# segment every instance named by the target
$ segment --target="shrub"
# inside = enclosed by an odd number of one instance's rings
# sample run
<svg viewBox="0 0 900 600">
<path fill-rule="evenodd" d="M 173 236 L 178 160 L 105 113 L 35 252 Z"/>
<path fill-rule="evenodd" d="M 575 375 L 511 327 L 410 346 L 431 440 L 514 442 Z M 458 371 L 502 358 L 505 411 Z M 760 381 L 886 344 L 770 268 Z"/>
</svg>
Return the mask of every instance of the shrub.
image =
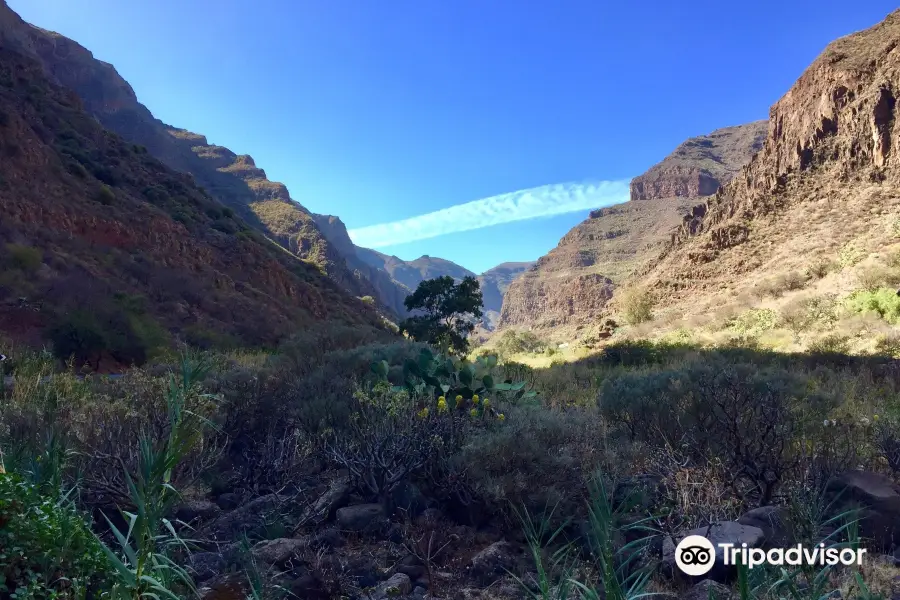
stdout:
<svg viewBox="0 0 900 600">
<path fill-rule="evenodd" d="M 515 354 L 535 352 L 544 347 L 544 343 L 533 333 L 528 331 L 520 332 L 511 329 L 503 332 L 495 347 L 497 352 L 503 356 L 510 356 Z"/>
<path fill-rule="evenodd" d="M 881 288 L 874 291 L 861 290 L 854 293 L 846 300 L 846 307 L 853 312 L 864 314 L 875 314 L 889 323 L 896 324 L 900 323 L 900 299 L 897 295 L 895 290 L 887 288 Z"/>
<path fill-rule="evenodd" d="M 115 202 L 116 198 L 115 194 L 110 187 L 105 184 L 101 184 L 101 185 L 95 196 L 97 201 L 104 205 L 111 205 Z"/>
<path fill-rule="evenodd" d="M 878 266 L 874 266 L 863 269 L 857 273 L 857 279 L 863 290 L 874 292 L 883 285 L 892 286 L 896 286 L 900 281 L 900 273 L 889 268 Z"/>
<path fill-rule="evenodd" d="M 837 304 L 836 297 L 832 294 L 808 296 L 795 299 L 790 302 L 783 308 L 780 320 L 781 324 L 798 334 L 818 326 L 828 328 L 834 325 L 837 319 Z"/>
<path fill-rule="evenodd" d="M 582 503 L 586 493 L 586 479 L 601 459 L 600 445 L 603 435 L 598 415 L 579 409 L 559 410 L 527 405 L 509 409 L 502 427 L 488 428 L 474 434 L 454 460 L 460 470 L 466 469 L 468 481 L 475 495 L 495 511 L 506 514 L 510 506 L 519 507 L 525 505 L 530 511 L 560 504 L 561 515 L 572 515 Z"/>
<path fill-rule="evenodd" d="M 815 261 L 806 268 L 805 273 L 807 277 L 811 278 L 820 279 L 824 277 L 829 273 L 834 270 L 837 265 L 834 261 L 826 258 L 820 258 Z"/>
<path fill-rule="evenodd" d="M 856 265 L 866 257 L 866 253 L 851 243 L 844 246 L 840 251 L 838 255 L 838 264 L 841 268 L 845 268 Z"/>
<path fill-rule="evenodd" d="M 775 328 L 777 324 L 777 313 L 771 309 L 750 309 L 731 319 L 728 323 L 729 328 L 740 334 L 758 335 L 758 334 Z"/>
<path fill-rule="evenodd" d="M 360 301 L 368 306 L 374 306 L 375 304 L 375 299 L 371 296 L 367 296 L 360 297 Z"/>
<path fill-rule="evenodd" d="M 808 351 L 812 353 L 839 354 L 847 354 L 850 349 L 849 337 L 841 334 L 831 333 L 818 338 L 808 345 Z"/>
<path fill-rule="evenodd" d="M 678 369 L 623 373 L 604 382 L 598 401 L 604 416 L 628 433 L 631 439 L 676 449 L 694 464 L 705 464 L 711 460 L 723 460 L 730 478 L 725 482 L 741 496 L 749 495 L 762 503 L 770 502 L 778 487 L 799 463 L 801 456 L 795 452 L 794 438 L 802 438 L 804 428 L 824 414 L 826 401 L 810 395 L 803 379 L 786 369 L 762 368 L 755 364 L 717 360 L 690 363 Z"/>
<path fill-rule="evenodd" d="M 109 575 L 106 558 L 101 545 L 91 531 L 84 517 L 66 502 L 42 495 L 38 487 L 13 474 L 0 472 L 0 549 L 0 596 L 12 598 L 42 598 L 77 599 L 84 598 L 90 589 L 93 596 Z"/>
<path fill-rule="evenodd" d="M 6 245 L 6 249 L 8 254 L 8 262 L 12 268 L 32 273 L 39 269 L 43 260 L 43 255 L 40 249 L 29 246 L 11 243 Z"/>
<path fill-rule="evenodd" d="M 653 309 L 655 305 L 655 300 L 647 290 L 636 290 L 628 290 L 623 296 L 621 302 L 622 309 L 626 322 L 632 325 L 636 325 L 653 319 Z"/>
</svg>

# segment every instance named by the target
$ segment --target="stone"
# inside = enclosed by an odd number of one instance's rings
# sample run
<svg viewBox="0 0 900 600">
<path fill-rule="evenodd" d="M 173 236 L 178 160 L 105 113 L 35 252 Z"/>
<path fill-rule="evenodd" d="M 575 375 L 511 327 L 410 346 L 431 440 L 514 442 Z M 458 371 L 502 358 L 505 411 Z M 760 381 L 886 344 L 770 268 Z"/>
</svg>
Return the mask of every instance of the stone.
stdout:
<svg viewBox="0 0 900 600">
<path fill-rule="evenodd" d="M 764 506 L 748 511 L 736 521 L 741 524 L 756 527 L 762 530 L 764 534 L 762 545 L 763 549 L 782 548 L 792 545 L 792 537 L 789 527 L 788 520 L 789 516 L 786 507 Z"/>
<path fill-rule="evenodd" d="M 336 515 L 336 520 L 338 525 L 341 529 L 356 532 L 361 532 L 369 530 L 376 526 L 386 518 L 384 507 L 380 504 L 363 504 L 359 505 L 345 507 L 337 510 Z"/>
<path fill-rule="evenodd" d="M 485 548 L 473 557 L 470 564 L 470 570 L 472 574 L 482 585 L 489 585 L 511 572 L 516 573 L 522 553 L 521 549 L 506 541 L 498 541 Z"/>
<path fill-rule="evenodd" d="M 335 480 L 330 486 L 326 492 L 321 496 L 301 514 L 299 525 L 317 525 L 331 520 L 334 516 L 337 510 L 345 506 L 349 500 L 353 488 L 349 483 L 344 480 Z"/>
<path fill-rule="evenodd" d="M 238 494 L 231 492 L 227 492 L 219 495 L 216 499 L 217 504 L 223 511 L 228 511 L 236 509 L 240 503 L 240 498 Z"/>
<path fill-rule="evenodd" d="M 703 577 L 720 582 L 729 582 L 737 575 L 734 565 L 724 565 L 724 551 L 718 544 L 734 544 L 737 548 L 746 543 L 749 548 L 762 547 L 765 537 L 762 529 L 732 521 L 719 521 L 708 527 L 703 527 L 683 532 L 678 540 L 688 536 L 695 535 L 706 537 L 713 545 L 716 551 L 715 563 L 711 571 Z M 675 564 L 675 553 L 677 542 L 668 536 L 664 540 L 662 546 L 662 565 L 665 572 L 673 574 L 683 578 L 699 580 L 699 578 L 691 578 L 682 573 Z"/>
<path fill-rule="evenodd" d="M 335 527 L 327 527 L 315 533 L 311 541 L 310 545 L 316 548 L 321 548 L 334 549 L 342 547 L 345 545 L 345 541 L 339 530 Z"/>
<path fill-rule="evenodd" d="M 222 554 L 214 552 L 197 552 L 189 555 L 187 567 L 197 583 L 203 583 L 212 579 L 224 573 L 227 569 L 228 565 L 226 559 Z"/>
<path fill-rule="evenodd" d="M 306 538 L 277 538 L 279 539 L 265 540 L 260 542 L 252 547 L 251 553 L 256 560 L 265 563 L 275 565 L 283 565 L 293 558 L 298 556 L 302 551 L 309 547 L 309 540 Z"/>
<path fill-rule="evenodd" d="M 412 585 L 409 577 L 402 573 L 396 573 L 387 580 L 377 585 L 373 591 L 368 596 L 368 600 L 386 600 L 392 598 L 398 598 L 407 595 L 412 589 Z"/>
<path fill-rule="evenodd" d="M 859 527 L 861 536 L 872 540 L 874 546 L 872 550 L 889 551 L 900 543 L 900 488 L 887 478 L 877 473 L 855 470 L 844 473 L 830 481 L 826 491 L 836 513 L 857 507 L 861 509 Z"/>
<path fill-rule="evenodd" d="M 219 516 L 222 511 L 219 506 L 210 500 L 190 500 L 181 504 L 176 511 L 175 518 L 186 523 L 193 523 L 197 521 L 205 521 L 213 519 Z"/>
<path fill-rule="evenodd" d="M 283 502 L 283 498 L 275 494 L 270 494 L 258 498 L 230 512 L 223 514 L 200 530 L 203 535 L 198 537 L 206 537 L 214 541 L 224 541 L 229 542 L 239 538 L 242 533 L 255 531 L 263 527 L 266 522 L 267 515 L 274 510 Z"/>
</svg>

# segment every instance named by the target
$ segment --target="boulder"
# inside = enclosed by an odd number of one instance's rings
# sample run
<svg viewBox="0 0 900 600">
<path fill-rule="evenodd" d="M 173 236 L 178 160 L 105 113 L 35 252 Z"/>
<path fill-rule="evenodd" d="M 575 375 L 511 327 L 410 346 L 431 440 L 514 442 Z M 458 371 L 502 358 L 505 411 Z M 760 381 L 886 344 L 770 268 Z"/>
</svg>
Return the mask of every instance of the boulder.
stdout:
<svg viewBox="0 0 900 600">
<path fill-rule="evenodd" d="M 889 551 L 900 542 L 900 488 L 887 478 L 877 473 L 855 470 L 846 472 L 830 481 L 827 487 L 827 494 L 837 513 L 856 507 L 860 509 L 860 535 L 873 541 L 876 550 Z"/>
<path fill-rule="evenodd" d="M 317 525 L 328 521 L 333 518 L 337 510 L 345 506 L 349 500 L 352 490 L 352 486 L 344 480 L 335 480 L 325 493 L 320 496 L 317 500 L 303 511 L 300 518 L 299 525 Z"/>
<path fill-rule="evenodd" d="M 724 549 L 720 548 L 719 544 L 733 544 L 736 548 L 746 543 L 749 548 L 762 547 L 765 537 L 762 529 L 732 521 L 720 521 L 708 527 L 703 527 L 683 532 L 678 540 L 693 535 L 703 536 L 709 540 L 715 548 L 715 563 L 711 571 L 703 577 L 719 582 L 729 582 L 737 575 L 734 565 L 724 565 Z M 676 575 L 680 577 L 699 581 L 699 578 L 693 578 L 686 575 L 677 567 L 675 560 L 675 553 L 677 542 L 670 537 L 666 537 L 662 545 L 662 565 L 665 571 Z"/>
<path fill-rule="evenodd" d="M 385 600 L 391 598 L 396 598 L 404 596 L 410 593 L 412 586 L 410 578 L 406 575 L 402 573 L 396 573 L 387 580 L 377 585 L 373 591 L 368 596 L 368 600 Z"/>
<path fill-rule="evenodd" d="M 410 577 L 411 580 L 417 580 L 426 575 L 426 570 L 425 566 L 420 559 L 411 554 L 409 554 L 400 560 L 396 567 L 396 572 L 403 573 Z"/>
<path fill-rule="evenodd" d="M 484 585 L 489 585 L 511 572 L 516 573 L 522 553 L 521 549 L 505 541 L 500 541 L 492 544 L 481 551 L 473 557 L 470 566 L 471 573 Z"/>
<path fill-rule="evenodd" d="M 257 561 L 268 564 L 275 565 L 283 565 L 309 547 L 309 540 L 306 538 L 277 538 L 279 539 L 265 540 L 260 542 L 253 546 L 251 550 L 251 554 Z"/>
<path fill-rule="evenodd" d="M 260 529 L 265 525 L 267 516 L 283 502 L 282 498 L 274 493 L 256 499 L 233 511 L 221 515 L 201 530 L 202 535 L 214 541 L 229 541 L 238 539 L 243 532 L 249 532 Z"/>
<path fill-rule="evenodd" d="M 211 501 L 202 499 L 200 500 L 190 500 L 183 503 L 177 508 L 175 516 L 178 520 L 188 523 L 211 520 L 219 516 L 222 512 L 219 506 Z"/>
<path fill-rule="evenodd" d="M 380 504 L 364 504 L 345 507 L 337 510 L 336 515 L 337 524 L 341 529 L 356 532 L 360 532 L 369 531 L 383 524 L 386 517 L 384 507 Z"/>
<path fill-rule="evenodd" d="M 763 506 L 749 511 L 738 519 L 738 523 L 758 528 L 763 531 L 764 537 L 762 544 L 763 549 L 783 548 L 791 545 L 793 537 L 789 528 L 787 508 L 772 506 Z"/>
</svg>

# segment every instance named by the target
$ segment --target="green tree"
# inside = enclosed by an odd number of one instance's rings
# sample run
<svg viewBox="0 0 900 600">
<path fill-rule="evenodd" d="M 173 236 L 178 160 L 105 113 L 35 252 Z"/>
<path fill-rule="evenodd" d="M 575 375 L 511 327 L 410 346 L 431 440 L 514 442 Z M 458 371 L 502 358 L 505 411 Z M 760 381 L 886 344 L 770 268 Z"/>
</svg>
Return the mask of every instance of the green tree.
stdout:
<svg viewBox="0 0 900 600">
<path fill-rule="evenodd" d="M 413 294 L 407 297 L 404 303 L 406 308 L 414 315 L 400 323 L 400 329 L 415 340 L 430 343 L 447 350 L 451 350 L 457 353 L 465 353 L 469 346 L 467 336 L 474 328 L 476 321 L 482 317 L 483 298 L 479 283 L 474 277 L 466 277 L 457 284 L 449 275 L 421 282 Z"/>
</svg>

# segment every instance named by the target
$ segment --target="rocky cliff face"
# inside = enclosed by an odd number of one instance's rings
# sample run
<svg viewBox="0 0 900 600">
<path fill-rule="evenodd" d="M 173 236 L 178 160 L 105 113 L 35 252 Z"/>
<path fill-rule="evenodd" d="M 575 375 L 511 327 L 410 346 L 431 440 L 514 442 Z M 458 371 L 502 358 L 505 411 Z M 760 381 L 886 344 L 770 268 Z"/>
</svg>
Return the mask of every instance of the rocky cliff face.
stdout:
<svg viewBox="0 0 900 600">
<path fill-rule="evenodd" d="M 512 282 L 536 263 L 532 262 L 506 262 L 486 271 L 477 277 L 480 284 L 484 300 L 483 304 L 484 310 L 483 326 L 488 330 L 495 329 L 499 321 L 500 313 L 505 295 Z"/>
<path fill-rule="evenodd" d="M 102 128 L 72 91 L 49 80 L 39 61 L 3 46 L 0 56 L 0 241 L 0 333 L 14 339 L 39 343 L 48 326 L 63 319 L 83 335 L 85 324 L 89 320 L 125 346 L 137 347 L 149 341 L 162 342 L 170 334 L 196 344 L 236 343 L 273 345 L 290 332 L 323 320 L 349 324 L 378 323 L 376 313 L 338 288 L 316 266 L 284 252 L 198 186 L 188 176 L 168 168 L 141 148 Z M 77 325 L 65 320 L 82 314 Z"/>
<path fill-rule="evenodd" d="M 765 121 L 717 130 L 708 135 L 690 139 L 645 174 L 635 178 L 631 185 L 631 202 L 593 211 L 589 218 L 567 233 L 553 250 L 511 285 L 504 299 L 499 322 L 499 327 L 580 328 L 599 321 L 606 311 L 606 303 L 615 287 L 636 273 L 643 272 L 671 241 L 672 234 L 683 222 L 683 216 L 700 196 L 713 193 L 739 170 L 759 148 L 766 128 Z"/>
<path fill-rule="evenodd" d="M 784 194 L 792 183 L 811 173 L 821 180 L 878 182 L 895 178 L 900 163 L 896 96 L 900 91 L 898 72 L 900 68 L 900 11 L 895 11 L 881 23 L 867 30 L 840 39 L 830 44 L 784 96 L 771 108 L 765 145 L 734 181 L 686 218 L 682 237 L 709 231 L 715 226 L 737 215 L 750 218 L 769 212 L 772 198 Z"/>
<path fill-rule="evenodd" d="M 641 200 L 682 197 L 691 198 L 711 195 L 734 176 L 752 155 L 761 149 L 765 138 L 767 121 L 759 121 L 743 125 L 718 129 L 707 135 L 691 138 L 680 145 L 665 159 L 631 182 L 631 200 Z"/>
<path fill-rule="evenodd" d="M 150 153 L 171 168 L 189 174 L 216 199 L 278 243 L 298 256 L 320 265 L 334 281 L 356 296 L 375 295 L 375 290 L 367 281 L 356 276 L 347 268 L 341 254 L 328 243 L 305 208 L 292 200 L 286 186 L 268 179 L 264 170 L 257 167 L 251 157 L 237 154 L 226 148 L 210 144 L 204 136 L 164 124 L 139 102 L 132 88 L 110 64 L 95 59 L 90 51 L 68 38 L 27 24 L 0 0 L 0 21 L 2 40 L 6 46 L 34 57 L 41 63 L 50 79 L 77 92 L 86 110 L 106 128 L 119 134 L 127 141 L 146 147 Z"/>
<path fill-rule="evenodd" d="M 877 251 L 877 247 L 893 238 L 885 223 L 897 209 L 900 178 L 900 125 L 897 118 L 896 96 L 900 91 L 900 11 L 894 11 L 879 25 L 832 42 L 771 110 L 765 146 L 732 182 L 686 214 L 670 249 L 650 271 L 648 281 L 662 290 L 661 297 L 670 303 L 687 302 L 697 290 L 739 286 L 752 273 L 775 272 L 835 251 L 835 246 L 851 243 Z"/>
</svg>

